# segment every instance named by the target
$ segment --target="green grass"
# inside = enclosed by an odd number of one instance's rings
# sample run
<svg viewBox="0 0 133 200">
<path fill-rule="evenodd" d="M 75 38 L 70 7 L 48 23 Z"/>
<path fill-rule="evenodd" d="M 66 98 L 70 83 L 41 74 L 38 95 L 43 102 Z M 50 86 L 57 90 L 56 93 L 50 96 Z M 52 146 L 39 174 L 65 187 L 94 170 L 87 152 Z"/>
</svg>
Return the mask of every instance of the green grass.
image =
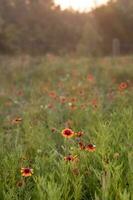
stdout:
<svg viewBox="0 0 133 200">
<path fill-rule="evenodd" d="M 92 59 L 83 58 L 73 59 L 68 57 L 60 58 L 51 56 L 47 57 L 38 57 L 34 58 L 27 56 L 16 57 L 1 56 L 0 59 L 0 200 L 133 200 L 133 57 L 126 57 L 114 59 L 110 58 Z M 74 137 L 70 139 L 66 139 L 61 135 L 61 131 L 69 126 L 75 132 L 83 130 L 84 134 L 80 140 L 86 145 L 91 143 L 96 145 L 96 152 L 90 152 L 80 149 L 78 144 L 79 140 Z M 22 177 L 20 171 L 22 167 L 29 167 L 34 170 L 34 174 L 30 177 Z M 66 162 L 63 158 L 69 154 L 78 156 L 78 162 Z M 119 85 L 121 82 L 125 82 L 129 85 L 125 90 L 119 91 Z M 23 118 L 21 122 L 15 125 L 13 120 L 17 117 Z M 94 82 L 86 79 L 89 74 L 93 75 Z M 49 94 L 53 91 L 57 94 L 55 99 Z M 62 98 L 66 100 L 62 104 Z M 77 99 L 74 103 L 72 98 Z M 55 131 L 51 130 L 55 127 Z"/>
</svg>

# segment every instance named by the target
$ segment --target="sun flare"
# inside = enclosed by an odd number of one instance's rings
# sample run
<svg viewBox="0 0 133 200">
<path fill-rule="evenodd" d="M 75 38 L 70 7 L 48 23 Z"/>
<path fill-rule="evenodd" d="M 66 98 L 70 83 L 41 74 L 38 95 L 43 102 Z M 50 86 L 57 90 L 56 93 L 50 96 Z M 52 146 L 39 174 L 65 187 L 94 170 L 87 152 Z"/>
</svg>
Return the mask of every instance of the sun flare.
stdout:
<svg viewBox="0 0 133 200">
<path fill-rule="evenodd" d="M 102 4 L 107 3 L 108 0 L 55 0 L 55 3 L 61 6 L 62 9 L 71 8 L 75 10 L 83 11 L 87 11 L 93 8 Z"/>
</svg>

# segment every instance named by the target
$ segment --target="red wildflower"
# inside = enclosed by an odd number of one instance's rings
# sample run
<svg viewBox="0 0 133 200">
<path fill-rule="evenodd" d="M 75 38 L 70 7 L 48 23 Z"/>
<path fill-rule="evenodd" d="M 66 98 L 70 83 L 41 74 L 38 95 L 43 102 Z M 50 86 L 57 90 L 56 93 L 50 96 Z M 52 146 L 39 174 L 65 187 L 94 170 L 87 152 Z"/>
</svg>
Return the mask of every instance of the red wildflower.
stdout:
<svg viewBox="0 0 133 200">
<path fill-rule="evenodd" d="M 119 85 L 118 89 L 121 91 L 122 91 L 126 89 L 127 89 L 128 85 L 126 82 L 121 82 Z"/>
<path fill-rule="evenodd" d="M 77 155 L 73 156 L 71 155 L 69 155 L 63 158 L 65 159 L 63 160 L 68 161 L 78 161 Z"/>
<path fill-rule="evenodd" d="M 96 150 L 96 146 L 92 144 L 89 144 L 85 146 L 85 149 L 90 152 L 94 152 Z"/>
<path fill-rule="evenodd" d="M 57 96 L 56 92 L 53 91 L 49 93 L 49 96 L 54 99 L 58 98 L 57 97 Z"/>
<path fill-rule="evenodd" d="M 78 131 L 80 132 L 76 132 L 75 135 L 76 137 L 80 137 L 84 135 L 84 132 L 82 131 Z"/>
<path fill-rule="evenodd" d="M 91 102 L 92 106 L 95 108 L 97 108 L 98 104 L 98 103 L 97 99 L 93 99 Z"/>
<path fill-rule="evenodd" d="M 72 97 L 71 99 L 70 97 L 70 102 L 74 102 L 72 103 L 77 102 L 77 98 L 76 97 Z"/>
<path fill-rule="evenodd" d="M 67 98 L 64 96 L 60 96 L 60 102 L 63 104 L 67 102 Z"/>
<path fill-rule="evenodd" d="M 22 122 L 22 118 L 20 117 L 15 117 L 17 118 L 13 118 L 11 121 L 11 124 L 14 125 L 20 124 Z"/>
<path fill-rule="evenodd" d="M 77 106 L 74 104 L 70 102 L 68 105 L 69 105 L 70 110 L 75 111 L 73 110 L 77 110 Z"/>
<path fill-rule="evenodd" d="M 44 109 L 53 109 L 54 107 L 54 105 L 50 103 L 44 107 L 46 108 Z"/>
<path fill-rule="evenodd" d="M 87 80 L 92 83 L 95 81 L 94 76 L 91 74 L 90 73 L 87 77 Z"/>
<path fill-rule="evenodd" d="M 79 145 L 81 150 L 85 150 L 85 145 L 81 142 L 79 142 Z"/>
<path fill-rule="evenodd" d="M 74 133 L 71 129 L 67 128 L 63 130 L 62 130 L 61 134 L 66 138 L 70 138 L 74 136 Z"/>
<path fill-rule="evenodd" d="M 25 177 L 27 177 L 32 176 L 33 172 L 33 169 L 29 168 L 21 168 L 21 175 Z"/>
</svg>

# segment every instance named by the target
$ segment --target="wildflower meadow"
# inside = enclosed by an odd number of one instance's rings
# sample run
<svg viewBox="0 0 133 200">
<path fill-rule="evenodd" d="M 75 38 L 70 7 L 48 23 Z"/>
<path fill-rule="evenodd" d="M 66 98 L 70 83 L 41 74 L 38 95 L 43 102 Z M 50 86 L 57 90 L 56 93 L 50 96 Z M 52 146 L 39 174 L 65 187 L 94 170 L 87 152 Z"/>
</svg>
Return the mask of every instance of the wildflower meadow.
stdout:
<svg viewBox="0 0 133 200">
<path fill-rule="evenodd" d="M 31 57 L 33 56 L 20 55 L 22 56 L 0 56 L 0 200 L 133 200 L 133 57 L 129 56 L 113 58 L 109 57 L 101 58 L 74 58 L 66 56 L 61 57 L 51 55 Z"/>
</svg>

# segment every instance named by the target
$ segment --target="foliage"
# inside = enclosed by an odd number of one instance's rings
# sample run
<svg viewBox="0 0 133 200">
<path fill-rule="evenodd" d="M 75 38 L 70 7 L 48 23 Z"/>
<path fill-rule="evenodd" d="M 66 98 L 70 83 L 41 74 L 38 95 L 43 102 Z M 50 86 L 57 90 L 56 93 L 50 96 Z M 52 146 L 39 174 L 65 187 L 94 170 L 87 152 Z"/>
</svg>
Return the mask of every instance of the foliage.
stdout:
<svg viewBox="0 0 133 200">
<path fill-rule="evenodd" d="M 122 53 L 131 53 L 133 50 L 132 28 L 133 20 L 133 5 L 132 0 L 125 1 L 123 0 L 111 1 L 106 5 L 101 6 L 87 13 L 81 13 L 71 10 L 67 10 L 63 11 L 50 0 L 0 0 L 0 53 L 7 54 L 25 53 L 38 55 L 43 54 L 51 53 L 55 54 L 80 53 L 86 55 L 95 54 L 93 55 L 102 54 L 110 54 L 112 49 L 112 40 L 117 37 L 121 43 L 121 49 Z"/>
</svg>

